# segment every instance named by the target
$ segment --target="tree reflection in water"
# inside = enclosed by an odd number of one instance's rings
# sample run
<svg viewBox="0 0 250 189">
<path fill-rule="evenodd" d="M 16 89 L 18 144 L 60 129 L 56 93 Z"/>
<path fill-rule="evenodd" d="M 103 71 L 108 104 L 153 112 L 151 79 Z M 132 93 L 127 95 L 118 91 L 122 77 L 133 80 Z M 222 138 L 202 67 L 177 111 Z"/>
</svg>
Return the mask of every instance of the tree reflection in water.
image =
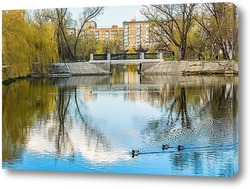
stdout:
<svg viewBox="0 0 250 189">
<path fill-rule="evenodd" d="M 54 96 L 58 89 L 54 86 L 49 84 L 49 82 L 46 78 L 45 80 L 23 80 L 12 83 L 8 85 L 3 85 L 2 90 L 2 134 L 2 148 L 3 162 L 7 163 L 10 167 L 13 164 L 22 160 L 22 153 L 30 139 L 30 132 L 34 126 L 35 123 L 40 120 L 45 120 L 49 118 L 55 107 Z"/>
<path fill-rule="evenodd" d="M 214 165 L 203 165 L 204 161 L 216 163 L 227 158 L 225 164 L 217 167 L 233 167 L 234 161 L 230 158 L 237 157 L 237 149 L 233 151 L 232 149 L 221 151 L 217 147 L 210 150 L 198 149 L 197 147 L 219 146 L 223 149 L 225 144 L 238 144 L 237 131 L 237 79 L 232 78 L 208 77 L 161 77 L 149 79 L 141 78 L 134 74 L 124 74 L 124 80 L 118 80 L 107 77 L 74 77 L 66 79 L 39 79 L 32 81 L 26 80 L 3 87 L 3 167 L 16 166 L 22 166 L 22 157 L 26 157 L 26 166 L 29 161 L 29 157 L 33 158 L 33 154 L 45 154 L 46 158 L 38 160 L 45 161 L 50 157 L 50 162 L 56 160 L 58 168 L 65 159 L 78 163 L 69 165 L 78 167 L 80 162 L 89 168 L 98 165 L 106 166 L 117 171 L 120 165 L 130 169 L 131 160 L 138 166 L 143 165 L 142 159 L 148 160 L 146 155 L 133 160 L 129 154 L 131 145 L 137 145 L 141 152 L 156 150 L 161 153 L 161 144 L 167 144 L 176 148 L 179 144 L 185 146 L 186 151 L 179 151 L 175 149 L 166 150 L 167 154 L 162 154 L 151 157 L 156 159 L 146 165 L 158 165 L 159 158 L 166 158 L 168 169 L 172 169 L 171 174 L 181 174 L 186 170 L 191 170 L 198 175 L 203 175 L 203 169 Z M 130 121 L 120 124 L 119 120 L 132 108 L 136 108 L 128 113 Z M 225 174 L 225 170 L 218 170 L 220 174 Z M 122 114 L 116 114 L 120 112 L 120 108 L 124 108 Z M 103 111 L 111 111 L 101 115 Z M 210 161 L 213 156 L 217 158 Z M 99 107 L 102 103 L 105 107 Z M 229 170 L 235 171 L 237 168 Z"/>
<path fill-rule="evenodd" d="M 77 115 L 80 119 L 81 124 L 80 125 L 84 132 L 83 139 L 88 145 L 91 149 L 95 149 L 96 152 L 101 150 L 102 151 L 109 151 L 110 149 L 109 145 L 105 136 L 102 132 L 92 126 L 91 125 L 91 120 L 89 120 L 86 110 L 87 108 L 85 102 L 81 99 L 81 105 L 79 105 L 78 92 L 77 87 L 72 87 L 60 86 L 58 90 L 58 96 L 56 101 L 57 103 L 57 112 L 56 119 L 60 122 L 48 132 L 50 133 L 54 133 L 55 137 L 55 146 L 56 150 L 57 158 L 61 158 L 61 156 L 66 156 L 70 157 L 73 162 L 75 155 L 77 149 L 74 146 L 74 144 L 70 138 L 75 136 L 70 136 L 70 130 L 75 129 L 79 123 L 74 122 Z M 69 106 L 71 109 L 75 107 L 75 115 L 72 115 L 69 110 Z M 56 133 L 55 131 L 56 127 L 58 127 Z M 80 143 L 82 141 L 77 141 Z M 71 97 L 74 96 L 74 98 Z M 88 92 L 90 91 L 85 91 Z"/>
<path fill-rule="evenodd" d="M 95 128 L 87 121 L 86 106 L 86 105 L 83 101 L 82 107 L 85 107 L 85 114 L 82 114 L 82 112 L 79 105 L 78 101 L 77 92 L 77 88 L 75 88 L 75 101 L 76 107 L 78 114 L 80 117 L 82 124 L 83 128 L 84 126 L 85 136 L 88 141 L 89 146 L 91 144 L 91 140 L 95 140 L 96 141 L 95 144 L 96 145 L 95 147 L 91 146 L 91 148 L 95 149 L 95 151 L 99 151 L 101 149 L 105 151 L 109 151 L 110 149 L 108 142 L 105 136 L 101 131 L 96 128 Z"/>
<path fill-rule="evenodd" d="M 199 139 L 203 137 L 209 137 L 212 143 L 216 143 L 214 140 L 218 137 L 224 137 L 228 143 L 231 139 L 230 133 L 232 134 L 232 130 L 236 130 L 233 133 L 237 133 L 236 121 L 237 109 L 237 86 L 235 87 L 233 83 L 223 84 L 216 84 L 202 83 L 193 85 L 174 83 L 165 83 L 161 89 L 162 90 L 150 89 L 148 92 L 149 100 L 152 105 L 160 105 L 164 113 L 159 119 L 153 119 L 148 122 L 148 126 L 142 131 L 143 135 L 150 139 L 147 145 L 143 146 L 142 149 L 147 150 L 153 149 L 162 144 L 171 144 L 176 146 L 180 144 L 206 146 L 208 141 L 204 141 L 204 143 L 200 143 Z M 237 139 L 235 139 L 235 143 L 237 143 Z"/>
<path fill-rule="evenodd" d="M 173 174 L 181 174 L 192 167 L 196 175 L 203 175 L 208 170 L 203 170 L 205 166 L 201 160 L 204 155 L 208 161 L 214 157 L 225 159 L 219 149 L 224 149 L 228 146 L 232 145 L 233 146 L 238 144 L 237 117 L 237 86 L 230 80 L 225 83 L 201 83 L 197 85 L 180 84 L 174 83 L 171 84 L 165 83 L 163 88 L 160 90 L 152 89 L 148 91 L 151 104 L 155 106 L 159 103 L 164 113 L 164 115 L 158 119 L 150 120 L 147 127 L 142 132 L 145 138 L 150 138 L 150 140 L 146 145 L 141 147 L 141 152 L 160 151 L 161 144 L 168 144 L 173 147 L 180 144 L 186 146 L 188 151 L 172 153 L 170 155 L 171 163 L 170 163 Z M 227 163 L 227 167 L 234 167 L 234 162 L 233 157 L 235 157 L 234 153 L 238 153 L 236 148 L 232 148 L 226 152 L 233 158 L 225 160 Z M 218 170 L 219 174 L 224 175 L 226 171 L 222 169 Z M 210 171 L 212 172 L 216 172 L 216 167 Z M 233 169 L 227 169 L 231 171 L 233 175 Z M 211 165 L 212 167 L 216 165 Z"/>
<path fill-rule="evenodd" d="M 158 120 L 151 120 L 149 123 L 149 127 L 144 131 L 149 134 L 154 133 L 155 138 L 151 140 L 155 142 L 163 140 L 170 134 L 174 131 L 175 132 L 175 136 L 177 139 L 177 134 L 182 135 L 180 134 L 189 130 L 192 132 L 192 120 L 190 119 L 188 106 L 187 102 L 186 91 L 186 87 L 182 85 L 169 85 L 167 88 L 165 83 L 161 91 L 156 90 L 150 91 L 149 89 L 149 96 L 151 103 L 154 101 L 159 101 L 159 103 L 162 107 L 163 111 L 165 112 L 163 116 Z"/>
<path fill-rule="evenodd" d="M 179 89 L 179 94 L 178 96 L 174 98 L 174 102 L 171 105 L 169 109 L 169 115 L 167 119 L 167 124 L 171 126 L 173 126 L 180 118 L 181 116 L 181 124 L 182 128 L 191 128 L 191 121 L 188 114 L 187 110 L 187 106 L 186 97 L 185 88 L 184 86 L 180 86 Z M 173 117 L 173 110 L 176 105 L 176 110 L 177 114 L 174 122 Z"/>
<path fill-rule="evenodd" d="M 68 130 L 69 126 L 65 127 L 65 121 L 69 105 L 71 97 L 70 92 L 68 92 L 67 91 L 66 87 L 59 87 L 58 92 L 57 108 L 58 112 L 59 124 L 58 132 L 56 138 L 56 143 L 55 141 L 56 147 L 56 152 L 58 157 L 66 152 L 68 152 L 73 158 L 74 156 L 74 148 L 69 136 Z"/>
</svg>

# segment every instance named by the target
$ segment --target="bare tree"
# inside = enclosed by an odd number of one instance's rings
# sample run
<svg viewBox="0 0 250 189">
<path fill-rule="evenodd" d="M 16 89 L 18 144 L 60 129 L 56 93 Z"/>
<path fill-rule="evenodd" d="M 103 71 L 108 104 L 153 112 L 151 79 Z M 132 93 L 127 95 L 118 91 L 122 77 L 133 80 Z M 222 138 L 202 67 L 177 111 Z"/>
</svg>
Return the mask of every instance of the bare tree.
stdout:
<svg viewBox="0 0 250 189">
<path fill-rule="evenodd" d="M 56 19 L 58 26 L 57 35 L 59 47 L 63 48 L 62 47 L 63 45 L 63 41 L 66 42 L 66 46 L 70 55 L 74 61 L 75 58 L 70 46 L 69 41 L 66 34 L 66 30 L 68 26 L 66 17 L 68 10 L 67 8 L 57 8 L 55 9 L 56 15 Z M 59 52 L 63 50 L 61 48 Z"/>
<path fill-rule="evenodd" d="M 69 28 L 76 27 L 76 20 L 75 22 L 72 20 L 70 11 L 66 8 L 46 9 L 41 10 L 41 14 L 39 11 L 40 16 L 42 16 L 51 21 L 55 24 L 56 32 L 55 34 L 57 39 L 58 51 L 59 55 L 62 60 L 64 60 L 68 58 L 74 61 L 77 61 L 77 48 L 80 41 L 81 37 L 82 36 L 85 24 L 89 21 L 92 20 L 100 14 L 102 13 L 103 9 L 103 7 L 86 7 L 85 9 L 84 7 L 82 13 L 80 13 L 78 22 L 79 21 L 78 25 L 79 29 L 75 29 L 74 35 L 69 35 L 68 30 Z"/>
<path fill-rule="evenodd" d="M 141 10 L 141 13 L 150 21 L 151 21 L 153 26 L 157 31 L 155 32 L 164 44 L 173 43 L 179 50 L 179 59 L 183 60 L 185 58 L 187 46 L 187 40 L 188 34 L 192 26 L 193 22 L 193 15 L 196 4 L 164 4 L 160 5 L 156 5 L 144 6 L 144 9 Z"/>
<path fill-rule="evenodd" d="M 216 51 L 216 55 L 218 56 L 220 50 L 221 51 L 224 59 L 234 59 L 236 55 L 237 48 L 238 39 L 237 41 L 238 31 L 237 29 L 238 25 L 238 21 L 236 9 L 235 5 L 231 3 L 206 3 L 201 6 L 201 12 L 197 12 L 197 14 L 194 18 L 209 38 L 211 46 L 210 47 L 212 51 Z"/>
<path fill-rule="evenodd" d="M 65 16 L 67 13 L 68 9 L 56 9 L 56 12 L 58 21 L 58 25 L 59 27 L 65 42 L 70 55 L 72 58 L 72 60 L 77 61 L 77 46 L 85 24 L 89 21 L 97 16 L 102 12 L 103 8 L 104 7 L 86 7 L 88 8 L 84 8 L 79 18 L 80 26 L 79 30 L 76 30 L 76 35 L 75 39 L 73 43 L 73 47 L 71 47 L 68 39 L 66 36 L 65 20 Z"/>
</svg>

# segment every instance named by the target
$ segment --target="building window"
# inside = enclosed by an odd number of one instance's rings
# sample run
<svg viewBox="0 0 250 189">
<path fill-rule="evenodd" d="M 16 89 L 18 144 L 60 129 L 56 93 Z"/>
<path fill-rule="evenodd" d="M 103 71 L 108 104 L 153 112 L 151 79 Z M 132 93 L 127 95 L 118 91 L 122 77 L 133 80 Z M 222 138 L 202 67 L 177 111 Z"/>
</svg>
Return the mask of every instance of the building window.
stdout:
<svg viewBox="0 0 250 189">
<path fill-rule="evenodd" d="M 118 33 L 118 31 L 116 30 L 112 30 L 111 33 L 111 35 L 117 35 Z"/>
</svg>

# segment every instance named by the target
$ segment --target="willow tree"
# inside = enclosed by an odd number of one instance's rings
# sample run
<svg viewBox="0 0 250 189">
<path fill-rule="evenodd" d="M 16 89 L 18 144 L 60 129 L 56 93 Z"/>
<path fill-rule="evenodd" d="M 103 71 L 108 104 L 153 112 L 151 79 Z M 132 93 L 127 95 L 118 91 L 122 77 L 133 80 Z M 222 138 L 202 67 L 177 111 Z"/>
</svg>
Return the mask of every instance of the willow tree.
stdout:
<svg viewBox="0 0 250 189">
<path fill-rule="evenodd" d="M 3 80 L 17 77 L 21 77 L 29 75 L 33 70 L 33 66 L 36 62 L 40 64 L 47 64 L 51 62 L 56 61 L 57 57 L 57 51 L 56 51 L 53 27 L 50 23 L 45 23 L 42 25 L 38 24 L 35 20 L 27 18 L 28 13 L 24 10 L 10 10 L 6 11 L 3 11 L 2 38 L 2 42 L 3 50 L 2 48 L 3 64 Z"/>
<path fill-rule="evenodd" d="M 28 35 L 29 37 L 28 25 L 25 21 L 25 11 L 21 10 L 9 10 L 2 12 L 2 50 L 3 80 L 10 78 L 26 76 L 29 72 L 29 65 L 31 58 L 31 54 L 30 56 L 29 50 Z"/>
<path fill-rule="evenodd" d="M 161 5 L 156 5 L 144 6 L 141 12 L 151 23 L 151 32 L 154 34 L 151 36 L 158 38 L 165 46 L 170 43 L 178 48 L 178 58 L 182 60 L 185 59 L 187 46 L 187 40 L 188 34 L 193 24 L 193 16 L 195 9 L 196 4 L 159 4 Z"/>
<path fill-rule="evenodd" d="M 55 28 L 52 23 L 47 20 L 44 20 L 40 15 L 40 10 L 34 10 L 30 20 L 28 21 L 29 27 L 29 38 L 28 38 L 30 46 L 30 54 L 32 54 L 32 72 L 46 73 L 48 71 L 48 67 L 49 63 L 53 62 L 57 62 L 58 58 L 58 54 L 55 36 L 54 37 L 55 29 Z"/>
<path fill-rule="evenodd" d="M 34 39 L 33 42 L 35 46 L 35 50 L 37 55 L 37 60 L 41 63 L 45 63 L 56 62 L 58 59 L 58 53 L 56 41 L 55 32 L 56 28 L 54 26 L 52 22 L 45 18 L 40 15 L 41 10 L 34 10 L 33 20 L 30 24 L 34 30 L 32 39 Z"/>
</svg>

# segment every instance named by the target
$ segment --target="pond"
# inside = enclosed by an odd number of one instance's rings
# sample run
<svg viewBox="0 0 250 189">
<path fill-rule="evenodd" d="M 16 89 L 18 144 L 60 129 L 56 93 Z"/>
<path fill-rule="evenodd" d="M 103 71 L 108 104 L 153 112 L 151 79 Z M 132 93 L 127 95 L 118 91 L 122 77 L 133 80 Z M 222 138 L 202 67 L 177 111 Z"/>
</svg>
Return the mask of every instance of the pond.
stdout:
<svg viewBox="0 0 250 189">
<path fill-rule="evenodd" d="M 64 78 L 46 78 L 21 80 L 2 87 L 2 169 L 21 170 L 36 170 L 113 173 L 140 174 L 169 175 L 202 176 L 232 177 L 238 170 L 238 77 L 220 76 L 145 76 L 137 74 L 135 66 L 112 66 L 113 76 L 88 76 Z M 131 156 L 131 150 L 139 150 L 139 155 Z M 164 144 L 170 145 L 168 149 L 161 149 Z M 182 145 L 184 150 L 178 150 L 177 145 Z"/>
</svg>

